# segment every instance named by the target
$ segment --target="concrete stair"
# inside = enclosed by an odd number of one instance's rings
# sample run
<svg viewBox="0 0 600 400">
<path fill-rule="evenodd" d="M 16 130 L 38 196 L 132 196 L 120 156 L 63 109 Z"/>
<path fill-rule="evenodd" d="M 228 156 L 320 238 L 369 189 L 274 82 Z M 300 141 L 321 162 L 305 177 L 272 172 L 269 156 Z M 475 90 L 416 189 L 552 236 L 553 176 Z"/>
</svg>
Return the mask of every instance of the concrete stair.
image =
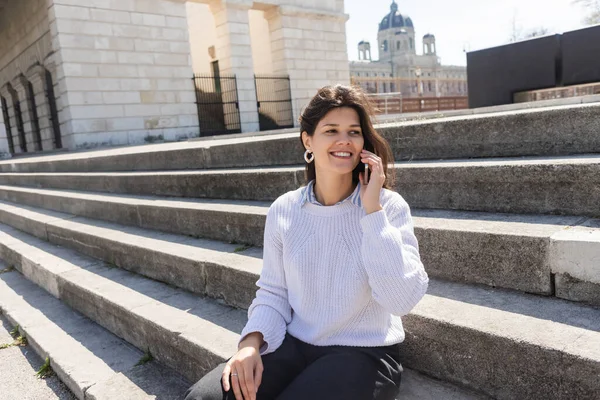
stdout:
<svg viewBox="0 0 600 400">
<path fill-rule="evenodd" d="M 240 333 L 246 321 L 246 312 L 227 306 L 209 298 L 201 298 L 181 289 L 139 276 L 64 248 L 46 242 L 4 225 L 0 225 L 0 252 L 20 271 L 0 274 L 0 308 L 15 324 L 20 324 L 38 352 L 52 357 L 54 368 L 80 399 L 145 399 L 154 398 L 163 399 L 180 398 L 186 386 L 231 356 L 235 351 Z M 401 399 L 485 399 L 486 397 L 428 377 L 407 369 Z M 142 352 L 136 349 L 145 349 L 163 364 L 172 368 L 176 373 L 159 364 L 152 367 L 135 367 L 133 363 L 141 358 Z M 98 355 L 92 350 L 95 345 L 109 349 Z M 75 330 L 69 327 L 73 321 L 83 321 Z M 114 334 L 110 334 L 86 318 L 91 319 Z M 138 348 L 128 347 L 118 336 Z M 48 332 L 48 326 L 61 326 Z M 34 314 L 37 320 L 30 319 L 28 314 Z M 38 340 L 45 341 L 43 345 L 37 345 Z"/>
<path fill-rule="evenodd" d="M 200 199 L 196 200 L 147 196 L 131 196 L 21 188 L 0 187 L 0 197 L 13 203 L 0 202 L 0 221 L 37 236 L 108 261 L 127 269 L 135 268 L 127 262 L 117 262 L 120 254 L 151 259 L 150 264 L 157 260 L 154 279 L 163 279 L 165 257 L 160 250 L 194 242 L 192 238 L 179 235 L 258 246 L 262 245 L 264 225 L 269 203 L 261 202 Z M 557 294 L 561 297 L 600 305 L 598 294 L 599 282 L 589 277 L 588 257 L 592 260 L 600 249 L 600 221 L 586 217 L 503 214 L 414 209 L 413 213 L 416 233 L 424 262 L 430 275 L 459 282 L 478 283 L 547 295 Z M 252 266 L 254 273 L 260 270 L 261 258 L 253 260 L 236 259 L 212 268 L 206 266 L 204 281 L 213 281 L 212 277 L 222 275 L 222 267 L 230 268 L 237 284 L 254 289 L 255 276 L 238 270 L 235 265 Z M 185 266 L 203 263 L 202 252 L 193 246 L 177 251 L 181 256 L 168 263 L 180 270 Z M 198 293 L 204 293 L 195 270 L 187 276 L 170 271 L 168 282 Z M 73 215 L 97 219 L 132 227 L 128 228 L 107 224 L 90 223 Z M 585 251 L 561 251 L 566 247 L 579 245 L 593 250 L 589 257 Z M 253 294 L 242 302 L 230 300 L 230 304 L 246 307 Z M 152 239 L 167 237 L 166 232 L 178 234 L 155 244 Z M 58 216 L 35 206 L 68 214 Z M 150 233 L 145 229 L 157 230 L 165 233 Z M 192 258 L 183 263 L 181 259 L 188 255 Z M 15 203 L 35 207 L 14 206 Z M 212 243 L 217 248 L 223 245 Z M 259 252 L 254 257 L 263 257 Z"/>
<path fill-rule="evenodd" d="M 422 160 L 536 156 L 560 156 L 591 153 L 600 153 L 599 120 L 600 104 L 594 103 L 503 112 L 499 113 L 421 120 L 379 125 L 378 130 L 392 145 L 395 160 Z M 107 150 L 78 152 L 2 161 L 0 165 L 0 172 L 78 172 L 172 170 L 250 167 L 282 165 L 299 165 L 303 163 L 302 155 L 304 151 L 297 132 L 266 135 L 245 136 L 229 140 L 220 136 L 198 141 L 125 147 Z"/>
<path fill-rule="evenodd" d="M 419 208 L 500 212 L 600 216 L 600 154 L 572 156 L 535 158 L 422 161 L 396 163 L 394 167 L 397 180 L 395 190 L 404 196 L 412 207 Z M 151 195 L 217 199 L 273 201 L 281 194 L 299 187 L 304 182 L 304 167 L 291 167 L 180 171 L 65 173 L 12 173 L 0 174 L 0 185 L 67 190 L 75 190 L 134 195 Z"/>
<path fill-rule="evenodd" d="M 114 399 L 124 400 L 156 398 L 172 400 L 180 400 L 190 384 L 174 371 L 155 362 L 137 365 L 145 354 L 141 351 L 66 305 L 15 271 L 0 274 L 0 309 L 13 325 L 17 325 L 21 335 L 26 337 L 29 345 L 43 358 L 48 357 L 51 361 L 51 367 L 57 375 L 79 399 Z"/>
<path fill-rule="evenodd" d="M 393 124 L 379 128 L 393 145 L 396 156 L 397 189 L 411 205 L 422 258 L 432 281 L 427 295 L 404 320 L 407 338 L 402 347 L 406 377 L 401 399 L 477 399 L 596 399 L 600 389 L 600 189 L 600 147 L 598 105 L 580 105 Z M 40 286 L 33 288 L 60 301 L 142 351 L 150 350 L 158 365 L 190 383 L 233 354 L 262 265 L 262 247 L 265 218 L 272 199 L 303 184 L 300 143 L 297 133 L 270 135 L 135 147 L 3 161 L 0 167 L 0 258 L 20 271 L 0 274 L 7 293 L 26 278 Z M 4 300 L 0 286 L 0 308 L 14 300 Z"/>
<path fill-rule="evenodd" d="M 224 303 L 246 308 L 253 296 L 261 264 L 261 249 L 255 247 L 236 252 L 236 245 L 149 231 L 52 212 L 1 204 L 0 220 L 20 228 L 0 226 L 0 253 L 7 262 L 18 267 L 24 275 L 71 306 L 139 348 L 147 348 L 166 365 L 176 368 L 191 381 L 202 375 L 202 362 L 211 359 L 208 369 L 225 359 L 235 348 L 236 338 L 245 321 L 245 313 Z M 407 335 L 403 355 L 407 366 L 418 365 L 417 369 L 442 380 L 477 389 L 497 398 L 536 398 L 541 394 L 539 384 L 548 389 L 546 395 L 561 393 L 560 398 L 586 398 L 586 393 L 593 393 L 600 368 L 600 310 L 561 300 L 529 295 L 517 292 L 436 280 L 432 280 L 428 295 L 405 320 Z M 228 336 L 229 347 L 220 351 L 214 341 Z M 541 382 L 537 372 L 525 381 L 523 377 L 534 367 L 548 380 Z M 575 376 L 567 378 L 563 369 L 566 360 Z M 188 292 L 173 287 L 182 287 L 205 296 L 203 300 Z M 576 337 L 580 339 L 567 351 L 562 347 Z M 206 315 L 211 315 L 212 326 L 196 319 L 204 320 Z M 164 338 L 168 343 L 156 342 L 148 336 Z M 145 275 L 170 284 L 149 280 L 139 275 Z M 209 350 L 213 356 L 207 354 L 206 343 L 217 347 Z M 579 369 L 588 371 L 589 377 L 582 376 Z M 504 375 L 489 371 L 512 371 Z M 202 348 L 191 348 L 190 340 Z M 187 337 L 200 331 L 201 337 Z M 512 382 L 518 376 L 521 386 Z M 220 304 L 209 298 L 221 299 Z M 555 365 L 551 372 L 547 365 Z M 227 323 L 225 330 L 218 328 Z"/>
</svg>

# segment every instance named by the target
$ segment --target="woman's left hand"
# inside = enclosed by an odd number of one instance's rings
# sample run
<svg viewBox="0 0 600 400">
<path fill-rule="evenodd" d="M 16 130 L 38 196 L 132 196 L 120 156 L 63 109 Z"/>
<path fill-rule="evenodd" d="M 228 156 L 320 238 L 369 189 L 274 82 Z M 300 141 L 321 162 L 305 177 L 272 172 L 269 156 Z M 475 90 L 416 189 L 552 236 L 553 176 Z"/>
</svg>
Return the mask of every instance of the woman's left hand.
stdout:
<svg viewBox="0 0 600 400">
<path fill-rule="evenodd" d="M 369 164 L 369 180 L 367 184 L 364 183 L 365 179 L 364 172 L 359 173 L 359 180 L 361 184 L 360 196 L 363 207 L 367 214 L 383 209 L 380 203 L 380 193 L 386 178 L 381 158 L 369 151 L 363 149 L 361 152 L 361 162 Z"/>
</svg>

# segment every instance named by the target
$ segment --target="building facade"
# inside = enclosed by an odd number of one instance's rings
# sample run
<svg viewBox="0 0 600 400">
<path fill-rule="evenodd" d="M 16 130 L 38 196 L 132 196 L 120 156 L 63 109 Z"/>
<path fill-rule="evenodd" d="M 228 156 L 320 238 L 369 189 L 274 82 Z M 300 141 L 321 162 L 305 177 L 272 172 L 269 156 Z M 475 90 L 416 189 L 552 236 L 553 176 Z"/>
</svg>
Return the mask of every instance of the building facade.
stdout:
<svg viewBox="0 0 600 400">
<path fill-rule="evenodd" d="M 350 72 L 352 82 L 361 86 L 370 93 L 401 93 L 403 97 L 432 97 L 467 96 L 466 66 L 443 66 L 437 52 L 435 35 L 425 34 L 422 39 L 422 54 L 417 54 L 417 47 L 415 26 L 411 18 L 400 13 L 395 0 L 393 0 L 389 11 L 382 19 L 378 27 L 378 40 L 379 60 L 372 60 L 370 42 L 362 41 L 358 44 L 359 60 L 350 62 Z"/>
<path fill-rule="evenodd" d="M 0 152 L 5 155 L 65 148 L 74 149 L 183 139 L 200 135 L 198 95 L 193 73 L 207 72 L 214 76 L 235 75 L 237 90 L 236 108 L 243 132 L 259 130 L 259 123 L 255 74 L 274 74 L 288 76 L 295 124 L 302 107 L 320 86 L 334 82 L 349 83 L 349 75 L 345 33 L 345 20 L 343 0 L 302 1 L 298 0 L 265 0 L 259 3 L 245 0 L 0 0 Z M 323 56 L 308 57 L 316 52 Z"/>
</svg>

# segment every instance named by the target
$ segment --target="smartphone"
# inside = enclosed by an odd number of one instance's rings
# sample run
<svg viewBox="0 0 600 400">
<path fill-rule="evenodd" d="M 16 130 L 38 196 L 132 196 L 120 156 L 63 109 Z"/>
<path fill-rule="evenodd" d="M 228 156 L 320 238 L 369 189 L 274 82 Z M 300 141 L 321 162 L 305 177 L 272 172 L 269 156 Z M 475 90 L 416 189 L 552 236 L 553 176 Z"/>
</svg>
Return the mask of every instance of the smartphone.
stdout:
<svg viewBox="0 0 600 400">
<path fill-rule="evenodd" d="M 369 181 L 369 164 L 365 163 L 364 164 L 364 173 L 365 183 L 366 185 Z M 368 151 L 373 151 L 373 149 L 371 145 L 367 143 L 365 143 L 365 145 L 366 146 L 362 147 Z"/>
</svg>

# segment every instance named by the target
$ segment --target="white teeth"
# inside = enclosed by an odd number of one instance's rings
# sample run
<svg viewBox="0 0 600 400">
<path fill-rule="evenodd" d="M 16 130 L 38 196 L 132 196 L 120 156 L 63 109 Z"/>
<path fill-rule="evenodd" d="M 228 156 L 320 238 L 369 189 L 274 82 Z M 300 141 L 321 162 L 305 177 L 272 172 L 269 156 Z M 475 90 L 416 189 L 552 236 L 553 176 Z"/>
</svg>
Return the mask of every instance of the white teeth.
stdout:
<svg viewBox="0 0 600 400">
<path fill-rule="evenodd" d="M 350 153 L 344 152 L 333 152 L 335 153 L 331 153 L 336 156 L 346 157 L 350 157 L 351 155 Z"/>
</svg>

